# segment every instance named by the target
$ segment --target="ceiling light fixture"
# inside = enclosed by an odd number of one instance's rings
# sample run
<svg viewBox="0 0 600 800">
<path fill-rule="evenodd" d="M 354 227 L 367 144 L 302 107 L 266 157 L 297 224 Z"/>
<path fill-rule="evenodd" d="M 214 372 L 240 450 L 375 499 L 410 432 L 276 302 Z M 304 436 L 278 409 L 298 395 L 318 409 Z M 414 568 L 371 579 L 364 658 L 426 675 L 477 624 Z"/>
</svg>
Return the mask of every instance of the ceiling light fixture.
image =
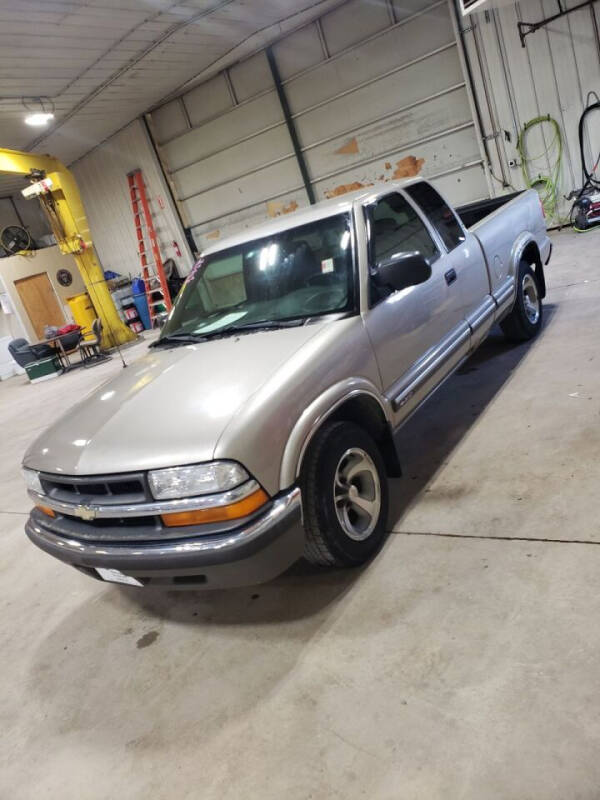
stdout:
<svg viewBox="0 0 600 800">
<path fill-rule="evenodd" d="M 23 121 L 29 126 L 38 127 L 46 126 L 50 121 L 54 119 L 54 104 L 51 98 L 47 97 L 27 98 L 21 98 L 26 114 Z"/>
<path fill-rule="evenodd" d="M 24 120 L 26 124 L 37 127 L 47 125 L 50 120 L 54 119 L 54 114 L 49 112 L 38 112 L 36 113 L 32 113 L 26 116 Z"/>
</svg>

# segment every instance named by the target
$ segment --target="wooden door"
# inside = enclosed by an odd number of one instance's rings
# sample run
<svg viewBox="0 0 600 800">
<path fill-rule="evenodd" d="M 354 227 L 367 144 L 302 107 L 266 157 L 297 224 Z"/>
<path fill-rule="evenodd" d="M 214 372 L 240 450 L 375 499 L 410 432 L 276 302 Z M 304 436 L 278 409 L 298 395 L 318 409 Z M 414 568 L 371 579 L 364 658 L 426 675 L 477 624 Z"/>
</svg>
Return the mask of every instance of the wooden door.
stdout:
<svg viewBox="0 0 600 800">
<path fill-rule="evenodd" d="M 39 340 L 44 338 L 44 326 L 49 325 L 60 327 L 65 324 L 65 317 L 47 274 L 41 273 L 15 281 L 15 285 L 24 307 Z"/>
</svg>

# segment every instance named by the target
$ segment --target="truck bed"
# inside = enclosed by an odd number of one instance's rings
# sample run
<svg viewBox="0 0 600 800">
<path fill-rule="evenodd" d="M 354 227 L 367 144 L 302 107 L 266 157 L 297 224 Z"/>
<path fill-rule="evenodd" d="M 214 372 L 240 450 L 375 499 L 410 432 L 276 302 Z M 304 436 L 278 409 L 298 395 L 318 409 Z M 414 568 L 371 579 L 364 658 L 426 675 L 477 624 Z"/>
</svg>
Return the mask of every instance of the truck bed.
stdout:
<svg viewBox="0 0 600 800">
<path fill-rule="evenodd" d="M 470 233 L 479 241 L 488 271 L 492 295 L 502 294 L 504 287 L 514 279 L 514 257 L 513 250 L 516 242 L 533 240 L 539 248 L 542 260 L 546 259 L 550 250 L 550 242 L 547 236 L 545 222 L 538 193 L 534 190 L 528 190 L 485 201 L 464 206 L 457 211 Z"/>
<path fill-rule="evenodd" d="M 524 192 L 515 192 L 495 198 L 482 200 L 455 208 L 456 213 L 458 214 L 464 225 L 468 228 L 473 226 Z"/>
</svg>

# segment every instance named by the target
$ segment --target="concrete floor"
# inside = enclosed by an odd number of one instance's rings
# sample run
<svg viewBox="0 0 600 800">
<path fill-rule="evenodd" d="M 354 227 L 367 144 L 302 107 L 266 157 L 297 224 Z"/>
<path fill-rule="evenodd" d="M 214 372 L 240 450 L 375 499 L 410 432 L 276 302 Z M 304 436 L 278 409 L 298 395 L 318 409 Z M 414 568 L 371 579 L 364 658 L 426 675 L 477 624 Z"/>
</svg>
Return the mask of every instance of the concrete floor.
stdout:
<svg viewBox="0 0 600 800">
<path fill-rule="evenodd" d="M 394 800 L 597 800 L 600 796 L 600 682 L 597 663 L 600 646 L 600 402 L 600 277 L 597 269 L 600 232 L 584 236 L 556 234 L 543 334 L 531 345 L 509 347 L 495 334 L 411 421 L 403 433 L 404 480 L 393 482 L 392 534 L 379 558 L 362 571 L 323 573 L 300 567 L 269 585 L 229 592 L 150 594 L 93 582 L 35 549 L 21 532 L 28 504 L 18 473 L 19 458 L 30 439 L 72 401 L 120 369 L 117 361 L 32 387 L 18 377 L 0 385 L 3 459 L 0 464 L 1 683 L 0 688 L 0 799 L 169 798 L 300 800 L 327 798 Z"/>
</svg>

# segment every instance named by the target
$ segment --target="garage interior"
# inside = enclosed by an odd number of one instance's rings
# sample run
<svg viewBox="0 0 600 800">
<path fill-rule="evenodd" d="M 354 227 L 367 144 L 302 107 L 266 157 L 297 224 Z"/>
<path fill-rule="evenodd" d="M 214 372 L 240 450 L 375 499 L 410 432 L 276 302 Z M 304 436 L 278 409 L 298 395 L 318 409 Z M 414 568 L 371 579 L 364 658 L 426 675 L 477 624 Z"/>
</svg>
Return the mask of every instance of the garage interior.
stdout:
<svg viewBox="0 0 600 800">
<path fill-rule="evenodd" d="M 596 565 L 600 568 L 599 446 L 598 289 L 600 198 L 600 5 L 594 0 L 320 0 L 122 0 L 6 0 L 0 7 L 0 416 L 3 422 L 0 570 L 3 584 L 0 798 L 278 798 L 527 799 L 598 798 L 600 729 L 595 655 L 600 647 Z M 552 241 L 543 329 L 534 341 L 509 345 L 497 329 L 403 428 L 399 445 L 404 477 L 390 480 L 389 536 L 381 552 L 363 568 L 321 570 L 301 562 L 269 584 L 217 591 L 149 591 L 91 580 L 32 546 L 22 530 L 32 505 L 19 470 L 30 442 L 79 400 L 146 354 L 178 289 L 203 251 L 232 235 L 361 188 L 418 176 L 428 179 L 456 206 L 537 188 Z M 73 176 L 85 213 L 69 223 L 64 209 L 79 208 L 68 184 L 55 215 L 47 210 L 59 185 L 42 187 L 47 154 Z M 45 346 L 49 332 L 77 326 L 73 347 L 19 364 L 8 346 L 17 339 L 29 350 Z M 138 229 L 151 227 L 165 281 L 145 290 Z M 138 171 L 149 213 L 132 204 L 131 176 Z M 35 128 L 24 120 L 33 115 L 46 120 Z M 89 278 L 96 267 L 108 281 Z"/>
</svg>

